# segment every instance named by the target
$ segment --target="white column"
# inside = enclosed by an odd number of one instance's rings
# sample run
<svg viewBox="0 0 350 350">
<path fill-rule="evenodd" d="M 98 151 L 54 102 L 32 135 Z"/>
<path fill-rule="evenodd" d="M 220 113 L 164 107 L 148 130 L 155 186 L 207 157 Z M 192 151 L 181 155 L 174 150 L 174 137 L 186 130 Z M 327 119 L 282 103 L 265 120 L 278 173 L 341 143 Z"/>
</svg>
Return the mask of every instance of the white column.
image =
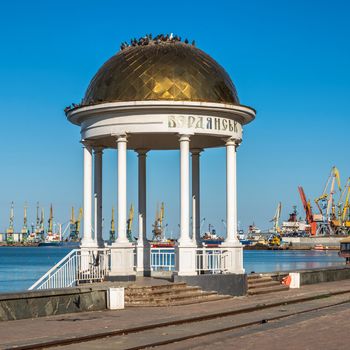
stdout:
<svg viewBox="0 0 350 350">
<path fill-rule="evenodd" d="M 134 246 L 127 238 L 127 228 L 126 224 L 127 212 L 127 194 L 126 190 L 127 186 L 127 140 L 126 135 L 119 135 L 117 138 L 118 162 L 118 198 L 117 205 L 118 227 L 117 232 L 118 236 L 115 242 L 111 246 L 111 267 L 110 276 L 117 276 L 113 278 L 127 278 L 124 276 L 130 276 L 135 274 L 134 269 Z"/>
<path fill-rule="evenodd" d="M 189 233 L 189 221 L 190 216 L 189 207 L 189 147 L 190 139 L 188 135 L 181 135 L 180 138 L 180 237 L 179 242 L 181 246 L 188 243 L 191 241 Z"/>
<path fill-rule="evenodd" d="M 189 209 L 189 185 L 190 181 L 189 176 L 189 147 L 190 139 L 188 135 L 180 135 L 180 212 L 180 237 L 177 244 L 175 252 L 176 254 L 175 261 L 176 259 L 176 273 L 180 276 L 189 276 L 196 275 L 196 245 L 191 239 L 189 233 L 189 221 L 190 216 Z"/>
<path fill-rule="evenodd" d="M 147 240 L 146 235 L 146 164 L 147 150 L 137 150 L 138 156 L 138 207 L 139 223 L 139 227 L 138 242 L 143 242 Z"/>
<path fill-rule="evenodd" d="M 88 145 L 84 145 L 83 150 L 83 227 L 84 225 L 83 237 L 81 245 L 83 247 L 91 247 L 95 245 L 92 236 L 92 148 Z"/>
<path fill-rule="evenodd" d="M 196 229 L 196 223 L 197 219 L 196 214 L 197 209 L 196 206 L 196 199 L 194 195 L 192 195 L 192 241 L 194 245 L 197 245 L 197 241 L 196 234 L 197 230 Z"/>
<path fill-rule="evenodd" d="M 226 249 L 225 268 L 228 273 L 242 274 L 244 273 L 243 262 L 243 247 L 238 238 L 237 233 L 237 195 L 236 172 L 236 149 L 238 146 L 237 141 L 233 139 L 228 139 L 226 142 L 226 182 L 227 186 L 226 190 L 227 196 L 227 201 L 226 205 L 227 215 L 226 219 L 227 225 L 227 236 L 225 242 L 223 242 L 221 246 Z"/>
<path fill-rule="evenodd" d="M 104 243 L 102 235 L 102 161 L 103 153 L 102 148 L 95 148 L 94 151 L 94 234 L 94 238 L 95 244 L 99 247 L 104 247 Z"/>
<path fill-rule="evenodd" d="M 191 149 L 192 159 L 192 192 L 193 206 L 192 211 L 193 225 L 192 240 L 197 243 L 200 242 L 200 153 L 203 149 Z"/>
<path fill-rule="evenodd" d="M 137 265 L 136 270 L 139 275 L 150 275 L 150 247 L 149 243 L 147 239 L 146 224 L 146 197 L 147 193 L 146 184 L 146 168 L 147 150 L 141 149 L 136 151 L 138 154 L 138 230 L 137 253 Z"/>
<path fill-rule="evenodd" d="M 118 226 L 118 236 L 116 242 L 119 243 L 128 243 L 126 222 L 127 220 L 127 177 L 127 140 L 126 135 L 120 135 L 117 139 L 118 161 L 118 199 L 117 204 Z"/>
<path fill-rule="evenodd" d="M 229 139 L 226 143 L 226 205 L 226 209 L 227 213 L 226 217 L 227 227 L 227 236 L 225 241 L 228 245 L 228 243 L 239 243 L 237 235 L 237 196 L 236 173 L 236 143 L 234 139 Z"/>
</svg>

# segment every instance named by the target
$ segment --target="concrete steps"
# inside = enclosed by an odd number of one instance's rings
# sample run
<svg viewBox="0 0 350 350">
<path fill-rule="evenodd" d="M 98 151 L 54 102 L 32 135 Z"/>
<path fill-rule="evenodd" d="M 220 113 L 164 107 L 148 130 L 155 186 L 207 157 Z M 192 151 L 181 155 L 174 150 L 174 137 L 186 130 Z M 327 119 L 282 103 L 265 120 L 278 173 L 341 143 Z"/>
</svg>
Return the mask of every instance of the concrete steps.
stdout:
<svg viewBox="0 0 350 350">
<path fill-rule="evenodd" d="M 250 275 L 247 277 L 248 285 L 248 295 L 254 295 L 265 294 L 284 291 L 288 291 L 289 287 L 285 285 L 283 285 L 279 282 L 266 275 L 252 274 L 254 275 Z"/>
<path fill-rule="evenodd" d="M 215 292 L 206 292 L 195 286 L 189 286 L 185 283 L 171 283 L 167 284 L 154 286 L 130 286 L 125 289 L 125 306 L 140 306 L 144 307 L 155 306 L 168 306 L 183 305 L 228 299 L 232 296 L 219 295 Z"/>
</svg>

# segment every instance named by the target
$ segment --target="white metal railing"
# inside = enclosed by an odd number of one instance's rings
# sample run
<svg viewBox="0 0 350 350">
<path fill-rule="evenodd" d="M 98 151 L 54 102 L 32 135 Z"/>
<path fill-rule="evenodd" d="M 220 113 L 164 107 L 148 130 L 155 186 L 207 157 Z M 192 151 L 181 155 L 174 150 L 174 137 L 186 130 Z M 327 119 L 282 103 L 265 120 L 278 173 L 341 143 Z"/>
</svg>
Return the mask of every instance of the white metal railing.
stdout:
<svg viewBox="0 0 350 350">
<path fill-rule="evenodd" d="M 225 272 L 227 269 L 227 259 L 228 257 L 226 249 L 214 248 L 197 248 L 196 251 L 196 269 L 197 273 L 211 273 L 216 274 Z"/>
<path fill-rule="evenodd" d="M 80 250 L 80 257 L 78 269 L 78 273 L 77 284 L 89 282 L 102 281 L 107 274 L 110 269 L 110 249 L 93 249 L 88 251 L 84 249 L 85 250 Z"/>
<path fill-rule="evenodd" d="M 173 271 L 175 268 L 175 252 L 174 248 L 170 248 L 166 247 L 167 248 L 151 248 L 151 271 Z"/>
<path fill-rule="evenodd" d="M 109 263 L 109 250 L 103 249 L 84 250 L 74 249 L 45 274 L 35 283 L 28 290 L 48 289 L 55 288 L 63 288 L 75 286 L 81 283 L 90 282 L 102 281 L 109 270 L 110 261 Z"/>
<path fill-rule="evenodd" d="M 228 257 L 226 249 L 216 248 L 196 248 L 196 270 L 198 274 L 205 273 L 222 273 L 227 271 L 227 259 Z M 151 248 L 151 271 L 175 271 L 175 248 Z"/>
<path fill-rule="evenodd" d="M 34 284 L 28 290 L 72 287 L 84 283 L 102 281 L 110 270 L 110 249 L 104 248 L 102 249 L 93 249 L 89 250 L 85 249 L 77 249 L 73 250 L 68 254 L 45 274 Z M 197 273 L 222 273 L 227 271 L 228 254 L 226 250 L 219 247 L 215 248 L 204 248 L 196 248 L 195 260 Z M 162 247 L 164 248 L 151 248 L 150 258 L 151 262 L 151 271 L 175 271 L 175 261 L 176 257 L 174 248 Z"/>
</svg>

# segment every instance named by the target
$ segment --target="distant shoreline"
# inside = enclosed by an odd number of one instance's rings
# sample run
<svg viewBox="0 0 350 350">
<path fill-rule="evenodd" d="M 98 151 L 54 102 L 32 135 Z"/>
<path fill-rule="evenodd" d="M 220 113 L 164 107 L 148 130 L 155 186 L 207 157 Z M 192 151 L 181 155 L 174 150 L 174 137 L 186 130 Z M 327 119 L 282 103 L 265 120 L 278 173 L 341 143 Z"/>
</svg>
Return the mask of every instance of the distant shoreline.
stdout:
<svg viewBox="0 0 350 350">
<path fill-rule="evenodd" d="M 17 242 L 8 244 L 9 243 L 4 242 L 0 242 L 0 247 L 37 247 L 39 243 L 21 243 Z"/>
</svg>

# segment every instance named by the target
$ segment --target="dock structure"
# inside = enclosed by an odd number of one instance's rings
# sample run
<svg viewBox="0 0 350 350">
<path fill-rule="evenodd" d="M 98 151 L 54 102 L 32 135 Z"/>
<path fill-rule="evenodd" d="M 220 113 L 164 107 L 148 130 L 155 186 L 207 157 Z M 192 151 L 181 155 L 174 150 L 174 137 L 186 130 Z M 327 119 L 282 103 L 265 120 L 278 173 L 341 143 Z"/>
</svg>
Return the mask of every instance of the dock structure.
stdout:
<svg viewBox="0 0 350 350">
<path fill-rule="evenodd" d="M 81 103 L 66 107 L 65 112 L 68 120 L 80 127 L 83 150 L 83 204 L 83 236 L 81 244 L 82 256 L 97 249 L 108 249 L 109 259 L 108 278 L 125 280 L 134 279 L 136 275 L 148 275 L 150 271 L 150 244 L 147 239 L 146 204 L 147 191 L 146 178 L 147 156 L 153 150 L 180 150 L 180 236 L 175 248 L 175 266 L 173 274 L 178 280 L 196 278 L 205 270 L 203 252 L 198 246 L 200 223 L 200 156 L 205 148 L 226 147 L 226 218 L 227 226 L 226 239 L 213 255 L 220 264 L 218 271 L 222 274 L 244 275 L 243 262 L 243 249 L 237 236 L 236 151 L 242 140 L 242 127 L 255 118 L 255 109 L 240 104 L 236 89 L 228 74 L 215 60 L 193 45 L 165 37 L 161 40 L 148 39 L 141 45 L 127 45 L 101 67 L 92 80 Z M 116 149 L 118 154 L 117 171 L 117 216 L 116 239 L 106 248 L 102 236 L 102 173 L 103 153 L 105 149 Z M 138 239 L 136 244 L 127 239 L 127 150 L 134 150 L 138 156 Z M 191 208 L 194 223 L 190 231 Z M 192 174 L 190 174 L 190 157 L 192 161 Z M 136 251 L 136 264 L 133 258 Z"/>
</svg>

